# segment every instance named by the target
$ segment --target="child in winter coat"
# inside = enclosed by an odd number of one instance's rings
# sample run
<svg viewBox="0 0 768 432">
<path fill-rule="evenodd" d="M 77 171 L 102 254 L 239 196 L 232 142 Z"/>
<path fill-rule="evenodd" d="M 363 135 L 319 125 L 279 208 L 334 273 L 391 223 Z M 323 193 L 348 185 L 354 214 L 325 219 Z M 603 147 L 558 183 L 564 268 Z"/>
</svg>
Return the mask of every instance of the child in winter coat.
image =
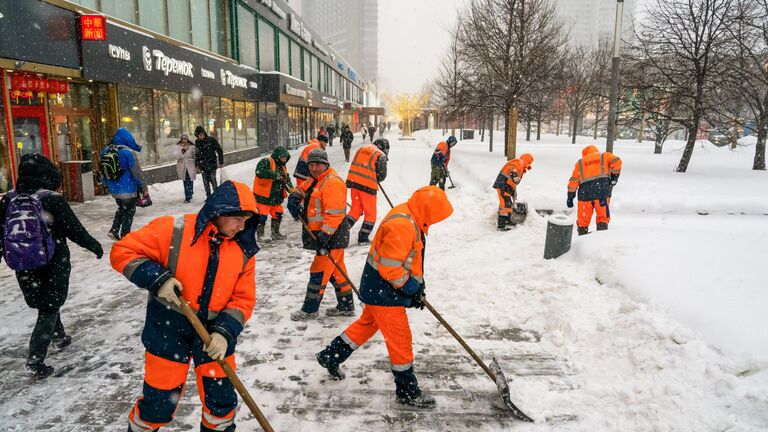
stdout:
<svg viewBox="0 0 768 432">
<path fill-rule="evenodd" d="M 44 363 L 49 346 L 52 342 L 61 350 L 71 344 L 71 337 L 67 335 L 61 322 L 59 310 L 67 298 L 71 265 L 67 239 L 92 252 L 100 259 L 104 254 L 100 243 L 89 234 L 75 215 L 64 197 L 54 191 L 61 186 L 61 173 L 53 163 L 41 154 L 28 154 L 22 156 L 18 170 L 19 176 L 16 189 L 4 196 L 0 202 L 0 247 L 7 262 L 12 249 L 6 247 L 5 233 L 11 199 L 18 194 L 38 194 L 43 212 L 42 216 L 51 232 L 55 246 L 52 258 L 49 263 L 41 267 L 29 270 L 16 271 L 16 276 L 26 303 L 30 308 L 37 309 L 38 315 L 30 340 L 26 366 L 37 378 L 44 378 L 53 373 L 54 368 Z"/>
</svg>

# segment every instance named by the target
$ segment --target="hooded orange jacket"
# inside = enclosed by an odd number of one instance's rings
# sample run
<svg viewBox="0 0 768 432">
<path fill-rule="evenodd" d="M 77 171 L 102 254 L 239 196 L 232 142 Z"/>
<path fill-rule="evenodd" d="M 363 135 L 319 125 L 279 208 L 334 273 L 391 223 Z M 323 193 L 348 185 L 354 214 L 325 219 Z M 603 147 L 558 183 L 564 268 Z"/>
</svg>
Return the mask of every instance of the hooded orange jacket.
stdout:
<svg viewBox="0 0 768 432">
<path fill-rule="evenodd" d="M 589 201 L 601 199 L 611 196 L 611 180 L 616 181 L 621 172 L 622 164 L 621 159 L 610 152 L 601 153 L 594 145 L 589 145 L 582 150 L 582 158 L 576 163 L 570 179 L 568 183 L 568 193 L 574 193 L 578 191 L 578 201 Z"/>
</svg>

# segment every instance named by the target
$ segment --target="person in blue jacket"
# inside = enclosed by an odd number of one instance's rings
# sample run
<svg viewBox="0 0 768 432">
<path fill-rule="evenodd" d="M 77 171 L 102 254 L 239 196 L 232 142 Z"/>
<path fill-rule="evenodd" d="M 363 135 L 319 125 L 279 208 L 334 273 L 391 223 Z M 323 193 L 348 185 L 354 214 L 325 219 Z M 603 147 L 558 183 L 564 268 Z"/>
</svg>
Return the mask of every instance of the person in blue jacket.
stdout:
<svg viewBox="0 0 768 432">
<path fill-rule="evenodd" d="M 136 210 L 136 203 L 137 193 L 140 189 L 145 196 L 149 193 L 145 183 L 138 155 L 142 148 L 135 140 L 131 133 L 126 128 L 118 128 L 110 144 L 100 152 L 100 158 L 104 157 L 108 152 L 117 151 L 122 175 L 116 180 L 110 180 L 102 175 L 102 182 L 108 189 L 117 204 L 117 209 L 114 216 L 113 223 L 108 235 L 113 240 L 119 240 L 130 232 Z"/>
</svg>

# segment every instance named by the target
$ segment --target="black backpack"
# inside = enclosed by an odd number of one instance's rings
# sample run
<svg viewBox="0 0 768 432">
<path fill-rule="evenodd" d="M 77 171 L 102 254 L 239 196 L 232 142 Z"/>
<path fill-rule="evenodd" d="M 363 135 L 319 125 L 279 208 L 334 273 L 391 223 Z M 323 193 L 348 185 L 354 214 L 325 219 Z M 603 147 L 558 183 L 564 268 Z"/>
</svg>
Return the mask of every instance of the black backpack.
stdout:
<svg viewBox="0 0 768 432">
<path fill-rule="evenodd" d="M 107 150 L 101 158 L 99 162 L 101 175 L 110 180 L 118 180 L 123 174 L 123 169 L 121 166 L 119 156 L 119 148 L 113 145 L 107 146 Z"/>
</svg>

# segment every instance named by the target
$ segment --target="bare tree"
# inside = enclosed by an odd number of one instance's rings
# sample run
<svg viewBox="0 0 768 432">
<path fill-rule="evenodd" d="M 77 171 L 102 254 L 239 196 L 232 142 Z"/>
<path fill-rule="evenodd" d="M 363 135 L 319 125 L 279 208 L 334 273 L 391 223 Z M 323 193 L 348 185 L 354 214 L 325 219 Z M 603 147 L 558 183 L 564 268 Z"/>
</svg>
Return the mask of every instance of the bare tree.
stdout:
<svg viewBox="0 0 768 432">
<path fill-rule="evenodd" d="M 688 117 L 675 119 L 688 130 L 688 139 L 676 171 L 683 172 L 687 170 L 694 148 L 699 126 L 707 113 L 713 111 L 707 95 L 715 92 L 722 84 L 728 68 L 728 47 L 733 41 L 730 29 L 734 22 L 736 0 L 653 0 L 648 7 L 649 17 L 635 25 L 636 49 L 644 59 L 647 69 L 643 72 L 652 75 L 658 80 L 655 84 L 657 91 L 667 93 L 663 98 L 677 101 Z"/>
<path fill-rule="evenodd" d="M 594 48 L 579 46 L 570 49 L 565 60 L 565 88 L 563 94 L 563 100 L 571 118 L 572 143 L 576 143 L 577 128 L 581 119 L 586 111 L 607 98 L 607 90 L 609 86 L 611 53 L 609 44 L 603 41 Z"/>
<path fill-rule="evenodd" d="M 465 111 L 465 104 L 468 97 L 463 74 L 464 67 L 458 44 L 458 33 L 461 28 L 461 23 L 457 28 L 451 31 L 452 37 L 451 45 L 444 56 L 437 76 L 432 82 L 429 87 L 443 115 L 450 119 L 451 129 L 451 135 L 455 135 L 455 130 L 458 119 L 464 115 Z"/>
<path fill-rule="evenodd" d="M 558 51 L 565 43 L 565 36 L 550 0 L 470 0 L 461 17 L 463 31 L 459 33 L 460 50 L 466 57 L 468 86 L 496 111 L 505 113 L 505 152 L 508 157 L 515 157 L 514 139 L 516 132 L 516 119 L 509 120 L 520 106 L 522 96 L 539 78 L 537 74 L 548 60 L 547 56 Z"/>
</svg>

